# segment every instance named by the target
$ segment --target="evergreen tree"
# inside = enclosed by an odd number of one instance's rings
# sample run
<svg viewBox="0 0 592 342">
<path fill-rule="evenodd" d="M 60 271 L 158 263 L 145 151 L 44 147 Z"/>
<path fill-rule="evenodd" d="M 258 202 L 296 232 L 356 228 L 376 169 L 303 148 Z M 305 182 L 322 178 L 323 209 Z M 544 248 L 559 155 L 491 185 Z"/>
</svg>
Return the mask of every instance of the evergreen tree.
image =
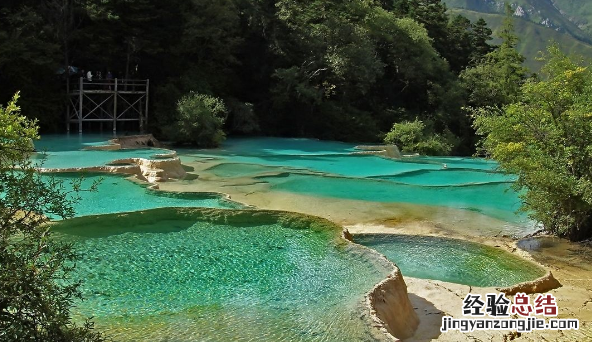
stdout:
<svg viewBox="0 0 592 342">
<path fill-rule="evenodd" d="M 478 21 L 472 24 L 472 32 L 471 36 L 473 51 L 470 57 L 472 61 L 477 62 L 486 55 L 492 51 L 495 47 L 487 43 L 492 40 L 492 30 L 488 27 L 486 21 L 480 17 Z"/>
<path fill-rule="evenodd" d="M 508 10 L 500 35 L 503 41 L 501 45 L 491 52 L 487 54 L 477 65 L 464 71 L 460 76 L 469 94 L 469 104 L 479 107 L 484 106 L 502 106 L 514 102 L 520 96 L 520 89 L 526 78 L 528 70 L 523 66 L 524 58 L 516 49 L 518 39 L 514 32 L 512 12 Z"/>
</svg>

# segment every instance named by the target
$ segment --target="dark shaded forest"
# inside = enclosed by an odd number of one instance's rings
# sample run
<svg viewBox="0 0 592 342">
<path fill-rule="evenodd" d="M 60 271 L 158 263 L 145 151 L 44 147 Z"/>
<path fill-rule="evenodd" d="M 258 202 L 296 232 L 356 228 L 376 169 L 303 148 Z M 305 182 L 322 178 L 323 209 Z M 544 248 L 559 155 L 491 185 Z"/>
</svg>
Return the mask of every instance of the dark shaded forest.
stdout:
<svg viewBox="0 0 592 342">
<path fill-rule="evenodd" d="M 110 71 L 118 78 L 151 79 L 150 132 L 166 139 L 165 127 L 173 123 L 178 100 L 192 91 L 222 99 L 228 109 L 224 130 L 231 135 L 247 134 L 310 137 L 348 141 L 382 141 L 394 124 L 406 121 L 421 120 L 428 134 L 437 134 L 451 144 L 453 155 L 474 153 L 475 137 L 468 111 L 462 107 L 479 104 L 473 93 L 475 86 L 459 77 L 468 68 L 473 68 L 495 49 L 488 42 L 492 35 L 484 20 L 472 22 L 461 16 L 450 16 L 440 0 L 347 1 L 243 0 L 4 0 L 0 5 L 0 103 L 6 103 L 17 90 L 21 92 L 20 104 L 25 115 L 38 118 L 42 132 L 64 131 L 65 81 L 70 72 L 69 66 L 105 74 Z"/>
</svg>

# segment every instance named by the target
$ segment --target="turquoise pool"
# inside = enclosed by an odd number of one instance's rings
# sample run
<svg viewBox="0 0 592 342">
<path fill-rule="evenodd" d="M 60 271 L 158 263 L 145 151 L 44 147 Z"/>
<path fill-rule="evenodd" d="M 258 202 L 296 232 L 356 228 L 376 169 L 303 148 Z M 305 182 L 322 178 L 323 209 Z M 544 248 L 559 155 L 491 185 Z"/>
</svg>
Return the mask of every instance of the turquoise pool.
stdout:
<svg viewBox="0 0 592 342">
<path fill-rule="evenodd" d="M 83 134 L 85 135 L 72 134 L 74 135 L 50 135 L 41 137 L 41 139 L 35 142 L 35 146 L 38 153 L 35 158 L 40 163 L 43 168 L 79 168 L 106 165 L 113 161 L 118 159 L 135 158 L 140 158 L 153 159 L 156 154 L 170 153 L 170 150 L 153 148 L 145 149 L 132 149 L 108 151 L 96 150 L 82 150 L 86 147 L 108 144 L 108 140 L 113 137 L 104 135 Z"/>
<path fill-rule="evenodd" d="M 477 212 L 498 219 L 526 226 L 526 232 L 532 231 L 532 225 L 524 214 L 516 214 L 521 202 L 517 193 L 510 188 L 516 176 L 496 172 L 496 163 L 483 159 L 459 157 L 407 157 L 400 161 L 371 155 L 353 155 L 355 145 L 350 144 L 301 139 L 252 138 L 248 139 L 229 139 L 220 149 L 204 150 L 179 149 L 178 154 L 185 163 L 201 162 L 206 158 L 215 160 L 218 164 L 204 171 L 220 178 L 250 178 L 269 183 L 271 191 L 287 192 L 319 197 L 347 199 L 384 203 L 407 203 L 455 208 Z"/>
<path fill-rule="evenodd" d="M 288 192 L 326 198 L 339 198 L 384 203 L 407 203 L 455 208 L 479 213 L 515 224 L 530 226 L 524 230 L 530 233 L 532 226 L 524 214 L 515 214 L 521 203 L 517 193 L 509 189 L 515 177 L 496 172 L 495 162 L 474 158 L 448 157 L 413 157 L 395 160 L 374 156 L 350 154 L 356 150 L 353 144 L 303 139 L 263 138 L 247 138 L 243 139 L 228 139 L 221 148 L 208 150 L 178 149 L 178 154 L 184 163 L 199 163 L 214 159 L 218 164 L 204 171 L 220 178 L 252 178 L 258 182 L 268 182 L 271 191 Z M 156 149 L 109 151 L 81 151 L 84 146 L 103 144 L 108 140 L 108 136 L 89 135 L 44 136 L 36 145 L 38 149 L 47 151 L 43 167 L 64 168 L 104 165 L 116 159 L 135 157 L 151 158 L 154 154 L 168 151 Z M 86 209 L 83 203 L 79 211 L 84 214 L 108 213 L 109 207 L 118 207 L 117 212 L 129 208 L 133 210 L 149 209 L 179 202 L 181 207 L 191 205 L 186 199 L 177 198 L 169 203 L 160 197 L 158 203 L 153 205 L 148 202 L 130 200 L 138 193 L 146 190 L 132 190 L 136 185 L 123 182 L 123 186 L 113 186 L 101 192 L 106 197 L 123 196 L 123 204 L 110 204 L 110 199 L 106 198 L 105 212 L 96 210 L 97 199 Z M 205 205 L 196 200 L 192 206 L 212 206 L 211 202 Z M 198 184 L 203 181 L 198 179 L 190 182 Z"/>
<path fill-rule="evenodd" d="M 82 175 L 81 189 L 90 189 L 94 182 L 98 182 L 97 191 L 83 191 L 78 194 L 80 200 L 73 206 L 77 216 L 118 213 L 150 209 L 166 207 L 196 207 L 238 209 L 245 206 L 226 199 L 221 195 L 213 194 L 171 193 L 149 189 L 146 185 L 135 183 L 122 176 L 106 174 L 86 173 L 59 173 L 57 174 L 46 174 L 44 178 L 53 177 L 63 182 L 65 191 L 72 191 L 72 182 L 78 180 Z"/>
<path fill-rule="evenodd" d="M 119 341 L 223 341 L 246 340 L 269 341 L 367 341 L 374 340 L 369 322 L 364 317 L 364 295 L 391 271 L 390 266 L 365 249 L 341 240 L 339 227 L 300 218 L 295 225 L 289 223 L 290 214 L 268 214 L 259 212 L 257 218 L 247 213 L 194 210 L 180 213 L 173 209 L 157 209 L 121 215 L 93 216 L 64 221 L 54 228 L 60 238 L 73 244 L 83 258 L 78 262 L 76 279 L 84 279 L 83 292 L 86 299 L 75 308 L 78 316 L 93 316 L 99 327 Z"/>
<path fill-rule="evenodd" d="M 78 264 L 76 278 L 84 280 L 83 290 L 86 300 L 76 305 L 76 319 L 94 315 L 97 325 L 117 341 L 219 341 L 238 340 L 283 341 L 310 341 L 375 340 L 377 336 L 365 311 L 364 295 L 391 271 L 390 266 L 373 251 L 340 239 L 340 227 L 295 214 L 218 209 L 239 209 L 243 206 L 215 194 L 158 192 L 118 175 L 85 173 L 83 189 L 102 178 L 97 192 L 81 192 L 81 201 L 75 207 L 78 218 L 58 222 L 53 226 L 59 239 L 73 244 L 82 257 Z M 414 157 L 400 161 L 373 156 L 351 155 L 355 150 L 351 144 L 300 139 L 255 138 L 251 139 L 229 139 L 222 148 L 211 150 L 180 149 L 178 153 L 184 163 L 206 163 L 205 170 L 196 172 L 199 176 L 208 175 L 225 185 L 242 178 L 268 184 L 266 191 L 303 194 L 327 199 L 340 198 L 382 203 L 407 203 L 464 209 L 511 222 L 525 222 L 524 217 L 513 214 L 520 202 L 516 193 L 507 190 L 514 177 L 495 172 L 495 163 L 479 159 Z M 481 245 L 445 239 L 387 236 L 356 236 L 356 241 L 377 250 L 400 265 L 405 275 L 482 286 L 502 286 L 538 277 L 541 271 L 525 261 Z M 42 158 L 45 167 L 64 168 L 103 165 L 120 158 L 139 157 L 148 158 L 164 150 L 82 151 L 83 146 L 102 144 L 108 139 L 101 136 L 70 137 L 62 140 L 58 137 L 44 138 L 36 148 L 48 151 Z M 81 174 L 59 173 L 48 175 L 70 182 Z M 183 180 L 197 190 L 204 178 Z"/>
<path fill-rule="evenodd" d="M 395 263 L 401 270 L 404 276 L 438 280 L 480 287 L 497 287 L 513 285 L 520 282 L 533 280 L 544 275 L 544 270 L 537 266 L 525 260 L 498 249 L 474 243 L 459 240 L 435 237 L 396 235 L 366 234 L 354 235 L 354 241 L 368 247 L 376 250 Z"/>
</svg>

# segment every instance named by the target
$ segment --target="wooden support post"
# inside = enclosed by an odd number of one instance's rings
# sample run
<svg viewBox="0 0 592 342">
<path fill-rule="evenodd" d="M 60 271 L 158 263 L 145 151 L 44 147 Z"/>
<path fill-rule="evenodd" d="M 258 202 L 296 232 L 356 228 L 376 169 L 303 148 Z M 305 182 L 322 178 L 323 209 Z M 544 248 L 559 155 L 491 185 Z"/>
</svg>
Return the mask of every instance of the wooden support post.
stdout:
<svg viewBox="0 0 592 342">
<path fill-rule="evenodd" d="M 113 93 L 114 98 L 114 102 L 113 119 L 113 132 L 116 133 L 117 129 L 117 110 L 118 90 L 118 80 L 119 79 L 115 78 L 114 91 L 114 95 Z"/>
<path fill-rule="evenodd" d="M 66 120 L 66 125 L 67 131 L 69 134 L 70 130 L 70 113 L 71 107 L 70 109 L 71 101 L 70 86 L 70 82 L 69 71 L 67 74 L 68 78 L 67 79 L 67 86 L 66 84 L 67 91 L 67 95 L 68 103 L 67 101 Z"/>
<path fill-rule="evenodd" d="M 143 107 L 142 98 L 140 98 L 139 101 L 138 105 L 139 119 L 139 123 L 140 133 L 144 134 L 144 126 L 143 111 Z"/>
<path fill-rule="evenodd" d="M 144 125 L 147 125 L 148 121 L 148 117 L 149 99 L 149 79 L 147 79 L 146 82 L 146 87 L 145 91 L 146 91 L 145 106 L 145 110 L 144 117 L 145 115 Z"/>
<path fill-rule="evenodd" d="M 83 81 L 83 77 L 80 77 L 79 84 L 79 110 L 78 115 L 79 131 L 80 135 L 82 133 L 82 129 L 83 111 L 83 99 L 84 95 L 83 86 L 84 82 Z"/>
</svg>

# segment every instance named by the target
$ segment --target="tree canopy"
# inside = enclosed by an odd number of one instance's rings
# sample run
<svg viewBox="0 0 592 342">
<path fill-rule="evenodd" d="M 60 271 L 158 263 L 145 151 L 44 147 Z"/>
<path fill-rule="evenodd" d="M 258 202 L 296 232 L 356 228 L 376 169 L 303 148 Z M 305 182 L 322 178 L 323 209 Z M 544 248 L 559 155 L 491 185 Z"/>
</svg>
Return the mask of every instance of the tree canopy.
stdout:
<svg viewBox="0 0 592 342">
<path fill-rule="evenodd" d="M 483 147 L 492 158 L 499 162 L 502 170 L 519 175 L 514 187 L 522 192 L 523 208 L 534 220 L 542 223 L 546 230 L 573 240 L 581 240 L 592 236 L 592 141 L 592 101 L 592 67 L 580 61 L 571 59 L 560 52 L 557 46 L 553 44 L 545 57 L 546 64 L 542 70 L 544 79 L 527 81 L 521 88 L 521 93 L 515 100 L 501 108 L 483 107 L 475 110 L 475 125 L 479 134 L 483 136 Z"/>
<path fill-rule="evenodd" d="M 353 1 L 316 1 L 298 2 L 286 0 L 170 0 L 165 2 L 154 0 L 121 1 L 113 0 L 50 0 L 42 1 L 4 1 L 0 6 L 0 98 L 8 100 L 17 89 L 22 91 L 24 112 L 38 119 L 43 130 L 59 130 L 65 103 L 64 78 L 80 76 L 70 74 L 70 66 L 93 71 L 110 71 L 118 78 L 150 78 L 153 86 L 150 106 L 152 133 L 165 136 L 163 128 L 175 123 L 176 102 L 192 91 L 221 98 L 230 110 L 224 128 L 229 134 L 243 134 L 255 131 L 267 135 L 301 136 L 354 141 L 380 141 L 395 123 L 417 118 L 430 123 L 439 134 L 447 130 L 462 138 L 456 153 L 470 153 L 472 148 L 466 132 L 471 130 L 469 117 L 460 108 L 467 103 L 467 96 L 458 79 L 458 74 L 491 51 L 488 41 L 490 34 L 483 21 L 473 23 L 461 16 L 450 17 L 441 0 Z M 245 130 L 240 123 L 248 124 Z"/>
</svg>

